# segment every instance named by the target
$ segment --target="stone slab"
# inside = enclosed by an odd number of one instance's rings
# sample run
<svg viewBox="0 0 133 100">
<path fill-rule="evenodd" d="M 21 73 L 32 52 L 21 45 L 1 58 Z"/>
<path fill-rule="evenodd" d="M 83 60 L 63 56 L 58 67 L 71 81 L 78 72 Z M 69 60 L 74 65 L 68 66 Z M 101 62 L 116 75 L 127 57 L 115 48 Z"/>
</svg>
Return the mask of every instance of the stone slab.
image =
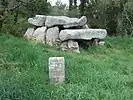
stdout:
<svg viewBox="0 0 133 100">
<path fill-rule="evenodd" d="M 37 28 L 34 32 L 32 38 L 33 39 L 39 42 L 45 42 L 46 29 L 48 28 L 45 27 L 39 27 L 41 28 Z"/>
<path fill-rule="evenodd" d="M 74 22 L 71 21 L 67 23 L 64 25 L 63 26 L 64 28 L 68 28 L 80 26 L 84 26 L 87 22 L 87 17 L 86 16 L 82 16 L 81 18 Z"/>
<path fill-rule="evenodd" d="M 103 39 L 107 36 L 107 31 L 104 29 L 65 29 L 67 30 L 62 30 L 59 35 L 60 40 L 63 41 L 68 40 L 79 39 L 86 40 L 90 40 L 94 38 Z"/>
<path fill-rule="evenodd" d="M 106 43 L 103 41 L 99 41 L 98 45 L 99 44 L 101 46 L 102 46 Z"/>
<path fill-rule="evenodd" d="M 74 23 L 78 22 L 79 19 L 77 18 L 71 18 L 64 16 L 47 16 L 45 24 L 47 27 L 57 26 L 60 25 L 64 25 L 68 23 Z"/>
<path fill-rule="evenodd" d="M 68 49 L 68 41 L 65 41 L 61 43 L 60 47 L 62 51 L 67 51 Z"/>
<path fill-rule="evenodd" d="M 63 25 L 64 28 L 67 28 L 79 26 L 84 26 L 87 22 L 87 18 L 84 16 L 83 15 L 80 19 L 76 18 L 72 18 L 64 16 L 47 16 L 45 24 L 47 27 L 58 26 Z"/>
<path fill-rule="evenodd" d="M 77 42 L 73 40 L 68 40 L 68 49 L 71 51 L 78 53 L 80 53 L 79 49 L 79 45 L 78 42 Z"/>
<path fill-rule="evenodd" d="M 50 83 L 53 84 L 59 84 L 64 82 L 65 80 L 65 61 L 64 57 L 50 57 L 49 60 L 49 73 Z"/>
<path fill-rule="evenodd" d="M 35 30 L 34 28 L 28 28 L 25 34 L 24 33 L 24 37 L 28 38 L 26 39 L 31 39 L 33 34 Z"/>
<path fill-rule="evenodd" d="M 59 28 L 57 27 L 51 27 L 53 28 L 49 28 L 46 33 L 46 43 L 52 46 L 52 45 L 56 43 L 59 38 Z"/>
<path fill-rule="evenodd" d="M 29 18 L 28 21 L 29 23 L 35 26 L 43 26 L 44 25 L 46 20 L 46 16 L 44 15 L 37 15 L 33 18 Z"/>
</svg>

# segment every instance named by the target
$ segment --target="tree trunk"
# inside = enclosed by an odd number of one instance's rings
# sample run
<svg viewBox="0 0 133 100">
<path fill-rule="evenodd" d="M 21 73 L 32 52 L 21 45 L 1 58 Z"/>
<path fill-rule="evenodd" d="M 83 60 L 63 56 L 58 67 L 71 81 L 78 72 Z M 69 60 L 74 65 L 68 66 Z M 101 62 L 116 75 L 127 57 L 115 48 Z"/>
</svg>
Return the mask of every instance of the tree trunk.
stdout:
<svg viewBox="0 0 133 100">
<path fill-rule="evenodd" d="M 80 5 L 80 12 L 82 17 L 84 14 L 85 9 L 85 5 L 86 1 L 85 3 L 86 0 L 80 0 L 81 4 Z"/>
<path fill-rule="evenodd" d="M 73 4 L 73 0 L 69 0 L 69 9 L 71 12 Z"/>
<path fill-rule="evenodd" d="M 14 23 L 15 25 L 18 21 L 18 16 L 19 14 L 17 10 L 14 16 Z"/>
<path fill-rule="evenodd" d="M 4 21 L 0 19 L 0 33 L 1 31 L 3 24 Z"/>
<path fill-rule="evenodd" d="M 77 6 L 77 0 L 74 0 L 74 6 Z"/>
</svg>

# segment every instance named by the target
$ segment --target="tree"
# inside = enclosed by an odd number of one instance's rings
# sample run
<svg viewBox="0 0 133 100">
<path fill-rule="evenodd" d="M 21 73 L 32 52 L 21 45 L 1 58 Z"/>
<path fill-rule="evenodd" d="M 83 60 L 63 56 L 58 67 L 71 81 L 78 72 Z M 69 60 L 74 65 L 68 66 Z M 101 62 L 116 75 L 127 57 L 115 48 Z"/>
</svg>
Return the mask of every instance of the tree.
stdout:
<svg viewBox="0 0 133 100">
<path fill-rule="evenodd" d="M 9 11 L 10 12 L 13 12 L 15 10 L 20 6 L 21 6 L 22 3 L 21 2 L 19 3 L 15 6 L 11 8 L 7 5 L 9 5 L 9 1 L 7 0 L 2 0 L 0 3 L 1 3 L 0 6 L 1 4 L 0 9 L 0 31 L 2 27 L 4 22 L 8 16 Z"/>
<path fill-rule="evenodd" d="M 132 18 L 133 12 L 133 4 L 132 0 L 80 0 L 81 3 L 79 7 L 80 15 L 83 16 L 83 15 L 87 16 L 89 20 L 88 21 L 91 27 L 96 28 L 103 28 L 107 29 L 109 35 L 116 35 L 124 33 L 133 35 L 133 22 Z"/>
<path fill-rule="evenodd" d="M 80 3 L 79 8 L 81 16 L 85 15 L 85 13 L 86 7 L 89 1 L 87 0 L 80 0 Z"/>
<path fill-rule="evenodd" d="M 71 11 L 73 7 L 73 0 L 69 0 L 69 10 Z"/>
<path fill-rule="evenodd" d="M 7 33 L 17 36 L 22 36 L 23 34 L 26 30 L 29 24 L 28 25 L 27 19 L 30 17 L 32 17 L 38 14 L 45 14 L 49 13 L 51 7 L 50 3 L 47 2 L 47 0 L 0 0 L 0 30 L 1 32 L 6 34 Z"/>
<path fill-rule="evenodd" d="M 59 16 L 66 15 L 67 11 L 66 7 L 67 9 L 67 5 L 62 3 L 61 0 L 57 0 L 56 5 L 52 7 L 51 6 L 51 10 L 50 15 L 58 16 L 61 15 Z"/>
</svg>

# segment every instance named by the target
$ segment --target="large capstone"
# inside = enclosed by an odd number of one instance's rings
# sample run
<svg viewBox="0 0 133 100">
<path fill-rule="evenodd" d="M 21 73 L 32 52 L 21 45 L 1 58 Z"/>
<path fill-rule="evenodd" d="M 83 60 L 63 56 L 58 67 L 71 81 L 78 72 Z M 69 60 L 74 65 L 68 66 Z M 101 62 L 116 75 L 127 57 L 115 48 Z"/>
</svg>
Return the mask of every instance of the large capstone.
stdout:
<svg viewBox="0 0 133 100">
<path fill-rule="evenodd" d="M 58 25 L 64 25 L 70 23 L 74 23 L 78 22 L 79 19 L 77 18 L 71 18 L 64 16 L 47 16 L 45 24 L 47 27 L 50 27 Z"/>
<path fill-rule="evenodd" d="M 79 20 L 79 22 L 78 22 L 80 25 L 81 26 L 85 25 L 87 22 L 87 17 L 86 16 L 82 16 Z"/>
<path fill-rule="evenodd" d="M 46 16 L 44 15 L 37 15 L 33 18 L 29 18 L 28 21 L 30 24 L 37 26 L 43 26 L 46 20 Z"/>
<path fill-rule="evenodd" d="M 48 28 L 44 27 L 40 27 L 42 28 L 37 28 L 34 33 L 32 38 L 35 40 L 39 41 L 40 42 L 45 42 L 46 29 Z"/>
<path fill-rule="evenodd" d="M 59 35 L 60 40 L 62 41 L 75 39 L 90 40 L 94 38 L 103 39 L 106 37 L 107 33 L 108 32 L 104 29 L 68 29 L 66 30 L 62 30 Z"/>
<path fill-rule="evenodd" d="M 24 37 L 28 38 L 26 39 L 31 39 L 34 32 L 34 28 L 28 28 L 25 34 L 24 33 Z"/>
<path fill-rule="evenodd" d="M 61 26 L 61 25 L 65 28 L 67 28 L 79 26 L 84 26 L 87 22 L 87 18 L 84 16 L 79 19 L 77 18 L 71 18 L 64 16 L 47 16 L 45 24 L 47 27 L 57 26 Z"/>
<path fill-rule="evenodd" d="M 59 28 L 57 27 L 52 27 L 54 28 L 49 28 L 46 33 L 46 43 L 52 46 L 54 44 L 58 41 L 59 37 Z"/>
<path fill-rule="evenodd" d="M 74 22 L 71 21 L 72 20 L 74 19 L 71 19 L 70 21 L 71 22 L 69 22 L 62 26 L 65 28 L 68 28 L 80 26 L 84 26 L 87 22 L 87 20 L 86 16 L 82 16 L 81 18 Z"/>
</svg>

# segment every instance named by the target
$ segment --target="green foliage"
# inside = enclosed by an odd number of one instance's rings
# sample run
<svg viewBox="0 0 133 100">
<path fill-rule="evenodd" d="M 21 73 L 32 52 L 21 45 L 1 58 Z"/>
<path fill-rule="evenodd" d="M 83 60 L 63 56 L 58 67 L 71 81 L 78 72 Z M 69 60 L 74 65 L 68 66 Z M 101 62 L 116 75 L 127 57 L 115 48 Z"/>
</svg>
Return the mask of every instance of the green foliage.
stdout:
<svg viewBox="0 0 133 100">
<path fill-rule="evenodd" d="M 132 21 L 133 17 L 133 8 L 132 9 L 131 4 L 133 6 L 133 2 L 127 2 L 129 3 L 125 3 L 127 4 L 125 5 L 122 13 L 120 17 L 119 15 L 119 20 L 120 20 L 118 24 L 118 30 L 119 28 L 118 32 L 128 35 L 133 36 L 133 19 Z"/>
<path fill-rule="evenodd" d="M 83 15 L 87 16 L 88 20 L 88 23 L 91 28 L 102 28 L 107 29 L 109 35 L 128 35 L 133 36 L 133 1 L 131 0 L 79 0 L 80 2 L 80 4 L 78 6 L 77 0 L 69 0 L 69 7 L 61 2 L 60 0 L 57 1 L 55 6 L 53 7 L 51 7 L 50 3 L 47 2 L 47 0 L 0 0 L 0 32 L 2 29 L 2 32 L 12 34 L 16 36 L 22 36 L 23 32 L 23 28 L 25 31 L 25 26 L 26 28 L 27 24 L 26 20 L 25 20 L 24 24 L 19 22 L 18 18 L 19 19 L 29 19 L 27 18 L 32 17 L 38 14 L 42 14 L 47 15 L 47 14 L 54 15 L 58 15 L 63 16 L 61 15 L 66 15 L 70 17 L 80 17 Z M 24 28 L 21 27 L 24 26 Z M 11 19 L 13 20 L 8 20 Z"/>
<path fill-rule="evenodd" d="M 6 34 L 10 34 L 16 36 L 21 36 L 22 37 L 26 31 L 28 26 L 29 27 L 30 27 L 27 21 L 27 18 L 22 17 L 20 16 L 22 15 L 18 16 L 17 21 L 16 23 L 14 16 L 14 13 L 11 14 L 7 16 L 9 17 L 7 18 L 5 23 L 4 23 L 1 31 Z"/>
<path fill-rule="evenodd" d="M 57 50 L 42 44 L 38 44 L 32 41 L 27 41 L 21 38 L 17 38 L 10 36 L 2 35 L 4 36 L 0 36 L 0 100 L 132 100 L 133 96 L 133 66 L 132 68 L 133 62 L 132 63 L 133 55 L 133 37 L 109 37 L 104 41 L 106 42 L 105 46 L 94 47 L 88 48 L 88 50 L 81 51 L 81 54 L 77 54 L 58 51 Z M 65 66 L 66 72 L 66 83 L 59 85 L 50 85 L 48 77 L 48 57 L 62 56 L 65 57 L 66 67 Z"/>
<path fill-rule="evenodd" d="M 50 11 L 50 7 L 51 7 L 49 3 L 48 4 L 47 0 L 3 0 L 1 1 L 0 2 L 0 31 L 2 31 L 4 33 L 11 34 L 15 36 L 22 36 L 25 31 L 27 31 L 24 29 L 28 28 L 27 25 L 28 27 L 27 19 L 32 16 L 32 17 L 38 14 L 46 14 Z"/>
<path fill-rule="evenodd" d="M 44 15 L 42 14 L 46 15 L 49 11 L 50 13 L 50 9 L 48 8 L 50 8 L 50 4 L 46 2 L 48 1 L 45 0 L 31 0 L 31 2 L 30 2 L 25 6 L 26 7 L 21 9 L 22 12 L 27 14 L 28 15 L 33 17 L 34 16 L 38 14 L 41 14 Z"/>
<path fill-rule="evenodd" d="M 3 8 L 7 7 L 9 3 L 8 4 L 8 0 L 1 0 L 0 4 L 2 8 Z"/>
<path fill-rule="evenodd" d="M 51 8 L 51 12 L 49 12 L 50 15 L 57 16 L 61 16 L 66 15 L 67 11 L 66 7 L 67 9 L 67 5 L 62 3 L 60 0 L 57 0 L 56 5 L 52 7 Z"/>
<path fill-rule="evenodd" d="M 80 17 L 79 10 L 76 8 L 74 8 L 72 9 L 67 12 L 67 16 L 72 17 Z"/>
<path fill-rule="evenodd" d="M 81 3 L 80 4 L 78 7 L 77 12 L 75 11 L 75 7 L 74 2 L 78 1 L 76 0 L 69 0 L 70 4 L 70 8 L 69 6 L 70 11 L 68 12 L 73 12 L 69 14 L 73 15 L 77 15 L 72 13 L 76 12 L 78 16 L 79 15 L 82 16 L 84 15 L 88 17 L 88 25 L 89 23 L 92 28 L 103 28 L 107 29 L 109 35 L 128 35 L 132 36 L 133 34 L 133 17 L 132 19 L 133 11 L 133 1 L 131 0 L 80 0 Z"/>
</svg>

